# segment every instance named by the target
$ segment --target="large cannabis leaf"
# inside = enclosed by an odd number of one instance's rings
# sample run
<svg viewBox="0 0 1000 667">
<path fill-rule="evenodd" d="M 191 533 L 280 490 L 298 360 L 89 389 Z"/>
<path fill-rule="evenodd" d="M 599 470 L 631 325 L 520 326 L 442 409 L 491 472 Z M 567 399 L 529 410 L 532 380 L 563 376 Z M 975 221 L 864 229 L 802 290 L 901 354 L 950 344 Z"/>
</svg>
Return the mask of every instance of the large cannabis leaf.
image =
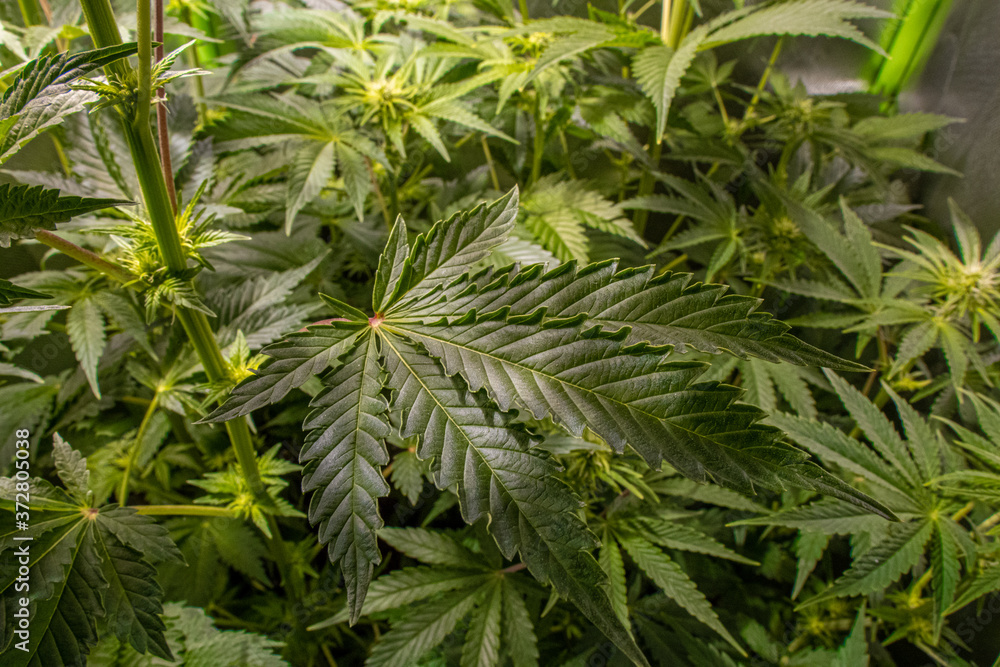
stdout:
<svg viewBox="0 0 1000 667">
<path fill-rule="evenodd" d="M 614 261 L 577 269 L 576 264 L 468 273 L 508 237 L 517 214 L 517 190 L 497 201 L 439 223 L 409 246 L 402 220 L 393 228 L 375 278 L 373 316 L 327 297 L 339 318 L 311 326 L 264 350 L 272 358 L 235 389 L 230 399 L 208 417 L 209 422 L 231 419 L 278 400 L 316 374 L 326 373 L 327 390 L 315 397 L 302 459 L 306 464 L 305 489 L 315 491 L 309 515 L 345 573 L 352 622 L 359 617 L 373 567 L 377 563 L 378 499 L 389 491 L 378 470 L 388 459 L 382 442 L 389 432 L 389 410 L 400 416 L 402 437 L 418 436 L 418 457 L 432 460 L 437 486 L 457 492 L 466 522 L 485 520 L 502 553 L 509 559 L 518 553 L 532 574 L 570 599 L 635 662 L 645 662 L 606 594 L 607 578 L 588 550 L 596 543 L 577 514 L 578 500 L 554 475 L 555 466 L 534 444 L 535 436 L 516 416 L 519 407 L 537 418 L 550 417 L 578 436 L 588 427 L 621 453 L 628 443 L 655 467 L 664 460 L 693 479 L 716 482 L 751 493 L 757 488 L 805 487 L 838 497 L 885 516 L 889 511 L 810 462 L 806 454 L 782 442 L 779 430 L 758 424 L 764 413 L 737 402 L 738 388 L 697 381 L 707 364 L 672 360 L 671 344 L 802 362 L 828 359 L 787 335 L 785 326 L 755 312 L 756 300 L 722 296 L 721 286 L 689 286 L 690 276 L 654 278 L 651 267 L 617 272 Z"/>
<path fill-rule="evenodd" d="M 98 68 L 133 54 L 137 48 L 135 42 L 74 54 L 49 55 L 26 63 L 0 100 L 0 165 L 15 154 L 19 148 L 45 130 L 62 122 L 66 117 L 83 109 L 85 103 L 94 99 L 93 95 L 83 91 L 70 91 L 68 83 Z"/>
<path fill-rule="evenodd" d="M 0 660 L 5 665 L 59 666 L 84 664 L 91 647 L 96 643 L 99 618 L 119 641 L 130 644 L 136 651 L 171 661 L 173 657 L 164 634 L 160 586 L 156 581 L 156 564 L 184 560 L 165 529 L 131 508 L 114 506 L 95 508 L 89 505 L 90 475 L 84 458 L 56 435 L 53 450 L 56 471 L 66 490 L 60 489 L 41 479 L 0 478 L 0 504 L 6 524 L 0 532 L 0 550 L 17 549 L 29 539 L 29 585 L 31 605 L 32 633 L 25 652 L 10 646 Z M 10 566 L 0 574 L 0 587 L 7 613 L 13 613 L 18 569 Z M 31 499 L 31 528 L 18 530 L 13 523 L 16 499 L 22 501 L 25 494 Z"/>
</svg>

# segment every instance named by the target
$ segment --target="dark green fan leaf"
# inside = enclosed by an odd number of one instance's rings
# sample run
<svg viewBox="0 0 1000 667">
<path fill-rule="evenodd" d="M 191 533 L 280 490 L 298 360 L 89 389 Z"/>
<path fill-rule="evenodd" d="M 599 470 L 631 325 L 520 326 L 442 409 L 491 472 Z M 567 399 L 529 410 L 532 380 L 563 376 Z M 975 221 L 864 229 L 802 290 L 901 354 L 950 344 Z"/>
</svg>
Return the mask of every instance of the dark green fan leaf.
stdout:
<svg viewBox="0 0 1000 667">
<path fill-rule="evenodd" d="M 542 581 L 550 582 L 630 657 L 640 664 L 646 663 L 626 628 L 618 621 L 607 594 L 605 576 L 589 551 L 594 545 L 594 539 L 576 514 L 577 502 L 567 488 L 553 476 L 554 466 L 539 451 L 531 448 L 532 437 L 507 414 L 494 409 L 481 395 L 472 394 L 458 378 L 449 378 L 439 364 L 413 344 L 393 334 L 382 332 L 383 349 L 390 378 L 388 384 L 394 391 L 393 407 L 404 412 L 402 437 L 420 436 L 418 456 L 437 460 L 436 482 L 441 489 L 456 488 L 464 518 L 469 524 L 488 517 L 490 530 L 505 556 L 511 559 L 518 551 L 532 574 Z"/>
<path fill-rule="evenodd" d="M 129 200 L 87 198 L 72 196 L 60 196 L 58 190 L 46 189 L 41 186 L 2 184 L 0 188 L 0 247 L 8 248 L 11 240 L 19 238 L 34 238 L 34 231 L 38 229 L 53 230 L 57 223 L 69 221 L 72 217 L 115 206 L 131 204 Z"/>
<path fill-rule="evenodd" d="M 330 321 L 310 326 L 306 330 L 290 334 L 284 340 L 268 346 L 262 351 L 271 357 L 249 378 L 237 385 L 226 402 L 205 418 L 205 422 L 221 422 L 248 414 L 254 410 L 277 401 L 312 377 L 321 373 L 334 364 L 355 345 L 360 325 L 356 323 Z"/>
<path fill-rule="evenodd" d="M 48 299 L 53 296 L 18 286 L 7 280 L 0 279 L 0 306 L 9 306 L 14 300 L 23 299 Z"/>
<path fill-rule="evenodd" d="M 148 653 L 169 661 L 173 657 L 164 635 L 165 626 L 160 617 L 163 613 L 162 602 L 163 591 L 156 580 L 157 570 L 145 560 L 142 552 L 124 545 L 110 532 L 102 529 L 92 536 L 93 547 L 100 560 L 100 568 L 108 585 L 103 595 L 110 627 L 120 641 L 127 641 L 140 653 Z"/>
<path fill-rule="evenodd" d="M 459 213 L 448 219 L 437 223 L 425 234 L 417 238 L 395 284 L 385 289 L 392 292 L 382 303 L 382 309 L 390 311 L 405 311 L 405 307 L 399 309 L 393 306 L 406 296 L 407 302 L 439 289 L 442 285 L 464 274 L 473 265 L 487 257 L 493 249 L 505 241 L 514 226 L 519 202 L 518 191 L 516 187 L 502 198 L 489 204 L 483 204 L 470 211 Z M 389 248 L 385 261 L 390 266 L 395 266 L 399 246 Z M 394 277 L 397 273 L 393 268 L 389 273 Z"/>
<path fill-rule="evenodd" d="M 340 563 L 346 581 L 351 623 L 355 623 L 360 615 L 374 566 L 381 561 L 375 534 L 383 526 L 377 507 L 378 498 L 388 494 L 389 487 L 380 471 L 389 459 L 384 442 L 390 431 L 386 420 L 387 404 L 380 394 L 382 382 L 375 334 L 362 334 L 356 346 L 345 358 L 342 366 L 327 379 L 328 387 L 312 401 L 313 412 L 306 419 L 304 427 L 310 429 L 299 459 L 308 464 L 303 475 L 303 492 L 313 491 L 309 512 L 310 521 L 319 525 L 319 543 L 328 543 L 331 561 Z"/>
<path fill-rule="evenodd" d="M 682 353 L 688 347 L 707 353 L 729 352 L 743 358 L 754 356 L 768 361 L 821 366 L 845 370 L 864 370 L 862 366 L 839 358 L 809 345 L 788 334 L 790 327 L 767 314 L 755 312 L 762 301 L 751 297 L 724 294 L 729 289 L 725 285 L 693 283 L 691 274 L 666 274 L 655 277 L 654 266 L 617 271 L 617 262 L 610 260 L 577 269 L 572 261 L 547 272 L 541 264 L 497 272 L 489 271 L 462 277 L 451 284 L 442 296 L 432 294 L 401 309 L 397 317 L 430 318 L 461 316 L 473 310 L 487 314 L 509 305 L 512 315 L 525 315 L 545 307 L 547 318 L 569 318 L 586 314 L 587 323 L 612 331 L 627 330 L 629 343 L 647 341 L 656 345 L 674 345 Z"/>
</svg>

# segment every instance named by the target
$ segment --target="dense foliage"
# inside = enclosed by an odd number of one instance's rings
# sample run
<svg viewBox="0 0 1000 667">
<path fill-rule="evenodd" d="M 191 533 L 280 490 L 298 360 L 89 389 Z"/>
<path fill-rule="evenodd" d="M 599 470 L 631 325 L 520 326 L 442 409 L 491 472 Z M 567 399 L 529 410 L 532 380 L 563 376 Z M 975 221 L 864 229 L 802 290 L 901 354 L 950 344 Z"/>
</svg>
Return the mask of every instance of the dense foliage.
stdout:
<svg viewBox="0 0 1000 667">
<path fill-rule="evenodd" d="M 0 4 L 0 243 L 17 263 L 0 281 L 0 591 L 0 649 L 4 665 L 683 665 L 1000 665 L 1000 394 L 996 392 L 1000 308 L 1000 241 L 985 242 L 957 206 L 948 221 L 925 220 L 913 202 L 923 172 L 955 174 L 927 149 L 958 119 L 896 111 L 894 98 L 873 94 L 814 95 L 781 72 L 779 57 L 786 40 L 846 40 L 880 58 L 895 38 L 868 36 L 890 14 L 854 0 L 668 1 L 556 9 L 561 15 L 531 19 L 545 7 L 499 0 L 173 2 L 165 11 L 92 0 Z M 17 551 L 30 536 L 30 642 L 15 632 L 20 603 Z M 872 90 L 899 92 L 901 73 L 886 66 Z M 761 67 L 743 57 L 750 39 L 771 50 Z"/>
</svg>

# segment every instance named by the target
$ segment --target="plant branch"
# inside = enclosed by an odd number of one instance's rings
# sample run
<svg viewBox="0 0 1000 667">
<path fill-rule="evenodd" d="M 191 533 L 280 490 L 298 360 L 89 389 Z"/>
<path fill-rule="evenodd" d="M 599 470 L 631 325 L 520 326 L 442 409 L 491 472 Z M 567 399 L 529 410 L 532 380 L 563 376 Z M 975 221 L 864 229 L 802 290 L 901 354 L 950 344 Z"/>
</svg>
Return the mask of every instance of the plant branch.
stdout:
<svg viewBox="0 0 1000 667">
<path fill-rule="evenodd" d="M 146 505 L 133 507 L 139 515 L 156 516 L 196 516 L 230 518 L 238 518 L 237 513 L 227 508 L 223 507 L 204 505 L 193 505 Z"/>
<path fill-rule="evenodd" d="M 672 16 L 672 0 L 662 0 L 662 6 L 660 32 L 660 36 L 664 44 L 668 44 L 670 37 L 670 28 Z M 679 0 L 677 1 L 681 2 L 684 0 Z"/>
<path fill-rule="evenodd" d="M 18 0 L 18 3 L 23 21 L 26 27 L 45 24 L 39 5 L 33 0 Z"/>
<path fill-rule="evenodd" d="M 132 281 L 137 278 L 125 269 L 102 258 L 94 252 L 83 248 L 47 230 L 35 230 L 35 240 L 68 256 L 124 284 Z"/>
<path fill-rule="evenodd" d="M 529 181 L 529 184 L 533 184 L 540 178 L 541 167 L 545 143 L 544 114 L 542 95 L 540 89 L 536 85 L 535 90 L 534 121 L 534 128 L 535 132 L 533 142 L 532 163 Z"/>
<path fill-rule="evenodd" d="M 486 158 L 493 187 L 498 191 L 500 191 L 500 186 L 498 177 L 487 140 L 486 135 L 481 135 L 481 142 L 484 154 Z"/>
<path fill-rule="evenodd" d="M 157 392 L 147 407 L 146 411 L 139 427 L 126 464 L 118 491 L 118 500 L 120 506 L 124 506 L 128 498 L 128 489 L 132 470 L 136 463 L 147 431 L 157 408 L 159 393 Z"/>
<path fill-rule="evenodd" d="M 782 49 L 784 41 L 784 36 L 780 36 L 777 40 L 773 49 L 767 65 L 759 81 L 754 94 L 747 108 L 744 113 L 743 121 L 741 130 L 743 130 L 747 124 L 754 116 L 757 106 L 770 78 Z"/>
</svg>

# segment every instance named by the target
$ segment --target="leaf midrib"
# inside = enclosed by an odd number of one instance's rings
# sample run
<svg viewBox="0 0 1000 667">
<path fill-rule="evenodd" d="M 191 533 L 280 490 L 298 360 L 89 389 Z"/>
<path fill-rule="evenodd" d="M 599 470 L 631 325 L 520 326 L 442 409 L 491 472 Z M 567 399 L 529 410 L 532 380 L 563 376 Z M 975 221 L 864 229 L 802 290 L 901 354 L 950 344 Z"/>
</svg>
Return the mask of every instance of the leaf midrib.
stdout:
<svg viewBox="0 0 1000 667">
<path fill-rule="evenodd" d="M 433 390 L 427 385 L 392 343 L 389 336 L 380 333 L 381 338 L 393 351 L 411 375 L 446 416 L 449 422 L 453 424 L 461 434 L 463 439 L 467 442 L 469 447 L 476 452 L 493 477 L 504 490 L 505 494 L 518 506 L 519 513 L 532 527 L 535 534 L 541 537 L 541 533 L 536 528 L 536 524 L 521 508 L 521 503 L 516 501 L 502 478 L 489 463 L 472 440 L 466 433 L 462 425 L 455 421 L 449 409 L 439 401 Z M 494 517 L 491 510 L 490 514 L 491 524 Z M 525 548 L 519 544 L 519 550 Z"/>
<path fill-rule="evenodd" d="M 611 401 L 627 409 L 648 417 L 658 422 L 664 422 L 698 439 L 707 438 L 703 435 L 675 423 L 667 418 L 663 418 L 630 404 L 586 388 L 521 364 L 481 351 L 430 335 L 398 329 L 383 325 L 385 329 L 411 336 L 429 338 L 459 349 L 464 349 L 500 362 L 504 364 L 508 364 L 540 376 L 554 380 L 564 385 L 593 395 L 599 399 Z M 717 413 L 690 413 L 682 416 L 687 417 L 703 415 L 707 416 Z M 718 445 L 728 450 L 739 451 L 724 444 L 713 440 Z M 468 382 L 464 369 L 458 373 Z M 492 389 L 487 383 L 483 383 L 488 390 Z M 552 415 L 559 421 L 557 416 Z"/>
</svg>

